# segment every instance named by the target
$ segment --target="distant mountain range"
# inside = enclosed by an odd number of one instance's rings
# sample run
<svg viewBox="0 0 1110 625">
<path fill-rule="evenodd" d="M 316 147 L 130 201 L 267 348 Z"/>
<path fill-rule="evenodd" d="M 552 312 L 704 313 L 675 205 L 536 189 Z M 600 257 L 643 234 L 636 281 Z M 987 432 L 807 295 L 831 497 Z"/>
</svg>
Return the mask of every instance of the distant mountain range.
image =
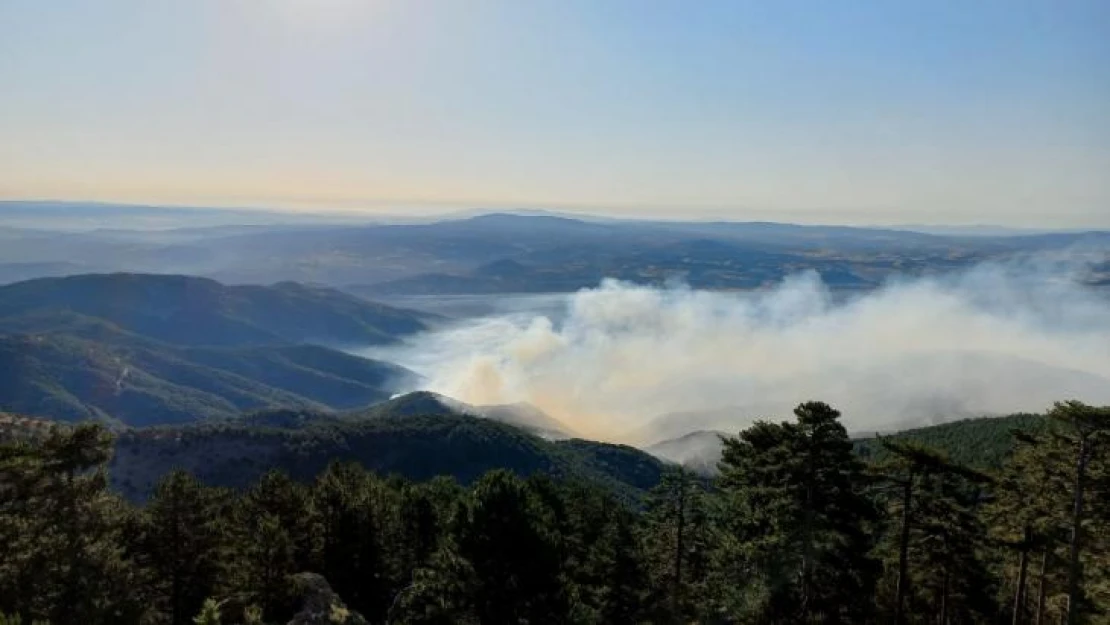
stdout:
<svg viewBox="0 0 1110 625">
<path fill-rule="evenodd" d="M 815 269 L 831 286 L 848 289 L 869 288 L 894 275 L 942 272 L 1019 254 L 1084 247 L 1110 249 L 1110 232 L 1061 232 L 1003 236 L 976 230 L 973 236 L 960 231 L 932 234 L 894 229 L 796 225 L 759 222 L 670 222 L 572 218 L 543 214 L 490 214 L 425 223 L 278 223 L 243 218 L 243 224 L 202 225 L 155 230 L 143 227 L 63 231 L 25 228 L 28 206 L 0 202 L 0 283 L 39 277 L 95 272 L 129 271 L 199 275 L 230 283 L 270 283 L 286 281 L 330 285 L 373 297 L 437 293 L 565 292 L 597 284 L 604 276 L 653 285 L 680 278 L 696 288 L 756 288 L 802 270 Z M 1092 276 L 1093 281 L 1110 280 L 1110 265 L 1105 265 Z M 177 209 L 175 219 L 208 212 Z M 100 206 L 87 209 L 92 213 L 124 209 Z M 80 211 L 70 206 L 62 215 Z M 116 224 L 130 223 L 117 215 Z"/>
<path fill-rule="evenodd" d="M 285 282 L 267 286 L 226 286 L 212 280 L 187 276 L 122 273 L 30 280 L 0 288 L 0 329 L 8 325 L 7 318 L 34 332 L 36 319 L 51 328 L 54 313 L 72 314 L 99 319 L 138 335 L 170 344 L 197 346 L 230 346 L 301 342 L 366 345 L 388 343 L 400 336 L 426 329 L 427 315 L 373 303 L 335 290 Z"/>
<path fill-rule="evenodd" d="M 320 410 L 356 408 L 387 399 L 393 387 L 413 381 L 413 373 L 389 363 L 359 358 L 329 346 L 385 344 L 426 328 L 432 318 L 425 314 L 379 305 L 330 289 L 285 283 L 269 286 L 231 287 L 206 279 L 181 276 L 115 274 L 32 280 L 0 288 L 0 409 L 73 421 L 90 418 L 127 425 L 149 425 L 234 417 L 243 411 L 275 406 Z"/>
</svg>

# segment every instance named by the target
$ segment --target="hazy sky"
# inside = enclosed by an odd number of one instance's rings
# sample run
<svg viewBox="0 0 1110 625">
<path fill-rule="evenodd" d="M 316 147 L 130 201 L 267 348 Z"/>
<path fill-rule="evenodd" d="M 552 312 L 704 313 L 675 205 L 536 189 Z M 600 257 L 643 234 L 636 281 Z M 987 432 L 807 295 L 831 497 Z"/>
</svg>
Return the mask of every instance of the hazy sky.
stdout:
<svg viewBox="0 0 1110 625">
<path fill-rule="evenodd" d="M 1103 0 L 847 0 L 843 2 L 634 0 L 0 0 L 0 197 L 84 199 L 200 204 L 415 210 L 432 206 L 508 206 L 676 215 L 862 223 L 970 223 L 1110 227 L 1110 2 Z"/>
</svg>

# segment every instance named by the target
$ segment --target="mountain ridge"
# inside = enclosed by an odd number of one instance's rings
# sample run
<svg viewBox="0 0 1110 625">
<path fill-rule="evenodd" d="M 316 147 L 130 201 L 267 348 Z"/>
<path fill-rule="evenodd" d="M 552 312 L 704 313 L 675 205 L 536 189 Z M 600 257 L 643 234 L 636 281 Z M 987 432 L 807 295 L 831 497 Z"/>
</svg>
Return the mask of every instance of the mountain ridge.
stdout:
<svg viewBox="0 0 1110 625">
<path fill-rule="evenodd" d="M 243 411 L 277 406 L 323 410 L 353 409 L 390 398 L 394 386 L 412 386 L 416 375 L 396 365 L 352 355 L 315 342 L 387 343 L 426 328 L 432 316 L 367 302 L 335 290 L 283 282 L 269 287 L 229 287 L 204 278 L 131 274 L 110 274 L 35 280 L 0 288 L 0 408 L 49 417 L 76 420 L 91 418 L 117 425 L 151 425 L 231 417 Z"/>
</svg>

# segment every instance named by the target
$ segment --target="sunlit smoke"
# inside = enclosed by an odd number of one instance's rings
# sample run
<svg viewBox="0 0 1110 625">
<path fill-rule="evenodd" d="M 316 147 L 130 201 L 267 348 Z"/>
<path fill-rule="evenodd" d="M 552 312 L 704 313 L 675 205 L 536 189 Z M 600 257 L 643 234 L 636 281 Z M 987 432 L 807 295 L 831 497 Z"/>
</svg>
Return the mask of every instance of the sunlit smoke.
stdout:
<svg viewBox="0 0 1110 625">
<path fill-rule="evenodd" d="M 884 288 L 848 297 L 835 297 L 815 272 L 797 274 L 771 289 L 745 293 L 697 291 L 685 287 L 653 288 L 606 280 L 600 286 L 567 296 L 565 317 L 558 321 L 519 313 L 480 318 L 421 335 L 401 346 L 373 352 L 373 356 L 393 360 L 425 376 L 423 387 L 475 404 L 529 402 L 588 437 L 642 443 L 705 428 L 734 431 L 761 417 L 783 418 L 800 401 L 819 398 L 841 409 L 848 429 L 863 432 L 961 417 L 1043 410 L 1056 399 L 1072 398 L 1110 404 L 1110 299 L 1106 292 L 1082 285 L 1084 263 L 1073 258 L 1039 258 L 1006 264 L 985 264 L 958 274 L 889 282 Z"/>
</svg>

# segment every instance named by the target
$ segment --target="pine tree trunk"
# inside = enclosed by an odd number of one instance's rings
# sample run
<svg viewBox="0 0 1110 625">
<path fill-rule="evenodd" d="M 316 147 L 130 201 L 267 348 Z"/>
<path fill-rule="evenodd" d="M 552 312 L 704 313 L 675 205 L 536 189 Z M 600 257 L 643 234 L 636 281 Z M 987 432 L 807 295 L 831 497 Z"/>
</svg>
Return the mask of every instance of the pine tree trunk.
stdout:
<svg viewBox="0 0 1110 625">
<path fill-rule="evenodd" d="M 69 625 L 76 622 L 78 611 L 76 604 L 78 595 L 78 588 L 80 574 L 78 566 L 80 538 L 77 527 L 78 521 L 75 480 L 76 476 L 74 469 L 68 469 L 64 476 L 65 516 L 64 520 L 66 541 L 65 561 L 66 566 L 61 597 L 58 603 L 60 608 L 57 621 L 61 625 Z"/>
<path fill-rule="evenodd" d="M 806 500 L 804 513 L 803 532 L 802 570 L 801 589 L 801 612 L 805 622 L 810 622 L 812 577 L 813 527 L 812 493 L 813 489 L 812 484 L 806 487 Z"/>
<path fill-rule="evenodd" d="M 899 549 L 899 557 L 895 612 L 895 625 L 903 625 L 905 617 L 904 612 L 905 597 L 908 586 L 907 566 L 908 562 L 908 547 L 910 531 L 910 505 L 912 500 L 913 476 L 912 471 L 908 476 L 903 488 L 901 530 Z"/>
<path fill-rule="evenodd" d="M 171 505 L 171 533 L 170 542 L 172 546 L 171 553 L 175 555 L 170 574 L 171 578 L 171 625 L 181 625 L 185 623 L 187 618 L 182 609 L 182 586 L 180 573 L 181 559 L 177 556 L 181 554 L 180 537 L 180 519 L 178 507 L 179 502 L 175 491 Z"/>
<path fill-rule="evenodd" d="M 1026 584 L 1028 565 L 1028 547 L 1031 536 L 1031 528 L 1027 525 L 1024 530 L 1020 554 L 1019 569 L 1013 609 L 1013 625 L 1020 625 L 1024 622 L 1025 600 Z"/>
<path fill-rule="evenodd" d="M 1047 565 L 1049 554 L 1049 549 L 1046 545 L 1043 549 L 1039 574 L 1038 589 L 1038 595 L 1036 605 L 1035 625 L 1043 625 L 1046 595 L 1046 585 Z"/>
<path fill-rule="evenodd" d="M 681 622 L 680 608 L 681 604 L 680 596 L 682 587 L 682 569 L 684 550 L 685 504 L 686 476 L 683 470 L 679 475 L 679 486 L 677 506 L 677 522 L 674 561 L 672 600 L 672 617 L 676 623 Z"/>
<path fill-rule="evenodd" d="M 1069 551 L 1067 625 L 1077 625 L 1079 617 L 1080 554 L 1081 548 L 1081 527 L 1084 504 L 1084 483 L 1089 451 L 1089 436 L 1084 434 L 1080 436 L 1078 456 L 1076 463 L 1076 471 L 1073 509 L 1071 522 L 1072 530 Z"/>
<path fill-rule="evenodd" d="M 945 554 L 945 562 L 944 566 L 940 606 L 940 612 L 939 625 L 947 625 L 948 621 L 949 604 L 950 584 L 951 577 L 950 573 L 951 561 L 951 555 L 949 551 L 947 533 L 945 533 L 943 539 L 943 546 Z"/>
</svg>

